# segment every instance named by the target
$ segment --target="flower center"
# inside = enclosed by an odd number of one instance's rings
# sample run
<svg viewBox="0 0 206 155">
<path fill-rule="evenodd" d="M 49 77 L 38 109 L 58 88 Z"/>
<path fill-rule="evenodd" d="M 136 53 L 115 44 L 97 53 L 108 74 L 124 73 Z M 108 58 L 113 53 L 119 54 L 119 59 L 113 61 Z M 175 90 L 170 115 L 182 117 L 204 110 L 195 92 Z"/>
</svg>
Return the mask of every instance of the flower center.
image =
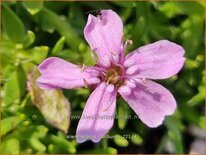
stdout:
<svg viewBox="0 0 206 155">
<path fill-rule="evenodd" d="M 124 71 L 123 68 L 122 68 L 119 66 L 115 66 L 110 68 L 104 73 L 103 79 L 106 83 L 115 85 L 116 87 L 120 87 L 124 82 L 124 80 L 122 76 L 124 75 Z"/>
</svg>

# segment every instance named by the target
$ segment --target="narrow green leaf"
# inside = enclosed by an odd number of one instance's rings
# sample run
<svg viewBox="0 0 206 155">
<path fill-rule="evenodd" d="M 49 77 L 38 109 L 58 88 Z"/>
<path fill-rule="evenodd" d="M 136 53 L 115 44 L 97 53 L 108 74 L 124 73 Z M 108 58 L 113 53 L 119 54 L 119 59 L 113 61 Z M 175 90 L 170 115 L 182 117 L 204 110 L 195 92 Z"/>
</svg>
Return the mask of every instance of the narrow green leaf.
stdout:
<svg viewBox="0 0 206 155">
<path fill-rule="evenodd" d="M 64 46 L 65 41 L 65 37 L 64 36 L 60 38 L 55 45 L 52 50 L 52 54 L 54 55 L 62 50 Z"/>
<path fill-rule="evenodd" d="M 172 117 L 167 117 L 165 120 L 165 124 L 167 127 L 169 132 L 169 136 L 172 142 L 173 146 L 175 150 L 174 154 L 175 153 L 180 153 L 180 154 L 184 153 L 184 150 L 182 137 L 181 128 L 179 128 L 178 124 L 179 124 L 178 120 L 175 118 L 171 116 Z"/>
<path fill-rule="evenodd" d="M 48 54 L 49 49 L 48 46 L 37 46 L 35 47 L 34 47 L 30 49 L 26 50 L 22 50 L 21 52 L 17 53 L 18 54 L 18 58 L 20 58 L 22 60 L 29 61 L 27 60 L 32 61 L 37 64 L 41 63 L 47 56 Z"/>
<path fill-rule="evenodd" d="M 23 1 L 23 3 L 22 1 L 23 5 L 28 12 L 32 15 L 34 15 L 40 11 L 43 7 L 43 1 Z"/>
<path fill-rule="evenodd" d="M 25 116 L 23 115 L 19 115 L 21 116 L 14 116 L 6 118 L 2 120 L 1 121 L 1 131 L 0 135 L 2 136 L 5 135 L 12 130 L 18 126 L 20 122 L 22 122 L 25 118 Z"/>
<path fill-rule="evenodd" d="M 204 102 L 203 102 L 205 99 L 205 87 L 206 86 L 202 85 L 198 87 L 198 92 L 199 90 L 198 94 L 197 94 L 191 98 L 188 102 L 189 105 L 191 106 L 195 106 L 201 104 L 201 103 L 204 104 Z"/>
<path fill-rule="evenodd" d="M 16 100 L 16 102 L 19 102 L 20 101 L 20 97 L 24 94 L 26 86 L 26 76 L 24 71 L 20 65 L 16 71 L 14 71 L 14 72 L 11 76 L 10 80 L 6 82 L 3 88 L 5 92 L 3 99 L 3 104 L 8 105 L 12 103 Z"/>
<path fill-rule="evenodd" d="M 36 125 L 34 126 L 25 127 L 23 126 L 14 132 L 16 132 L 15 134 L 17 135 L 15 135 L 18 139 L 23 140 L 27 140 L 31 138 L 35 138 L 37 139 L 44 138 L 46 135 L 48 131 L 48 128 L 42 125 Z"/>
<path fill-rule="evenodd" d="M 0 151 L 2 154 L 20 154 L 20 144 L 19 140 L 14 138 L 9 138 L 11 139 L 8 139 L 2 142 L 1 148 Z"/>
<path fill-rule="evenodd" d="M 73 153 L 71 154 L 76 153 L 76 149 L 74 145 L 70 142 L 63 138 L 53 135 L 50 136 L 50 141 L 57 145 L 61 148 L 61 147 L 65 148 L 68 152 L 69 153 Z"/>
<path fill-rule="evenodd" d="M 117 154 L 117 149 L 116 148 L 108 147 L 104 149 L 100 148 L 93 149 L 76 152 L 79 154 Z"/>
<path fill-rule="evenodd" d="M 129 115 L 129 110 L 127 105 L 126 102 L 121 99 L 120 98 L 119 103 L 120 103 L 118 107 L 118 126 L 120 129 L 124 129 L 126 126 L 128 120 L 127 116 L 129 116 L 128 113 Z"/>
<path fill-rule="evenodd" d="M 45 23 L 49 23 L 47 24 L 53 27 L 63 36 L 65 36 L 67 44 L 72 47 L 72 48 L 76 50 L 78 47 L 78 46 L 82 41 L 82 40 L 77 33 L 67 21 L 63 18 L 59 16 L 53 12 L 48 9 L 44 8 L 37 14 L 38 16 L 38 21 L 40 24 Z"/>
<path fill-rule="evenodd" d="M 114 140 L 114 141 L 116 144 L 117 145 L 121 147 L 127 147 L 129 144 L 128 140 L 122 136 L 120 135 L 115 135 Z"/>
<path fill-rule="evenodd" d="M 125 8 L 134 8 L 136 6 L 136 2 L 129 1 L 125 2 L 127 1 L 124 2 L 112 1 L 110 2 L 118 6 Z"/>
<path fill-rule="evenodd" d="M 27 35 L 23 43 L 24 48 L 26 48 L 30 46 L 35 40 L 35 34 L 31 31 L 27 31 Z"/>
<path fill-rule="evenodd" d="M 185 67 L 188 69 L 194 69 L 198 68 L 200 64 L 198 63 L 200 62 L 187 58 L 186 60 Z"/>
<path fill-rule="evenodd" d="M 143 140 L 141 136 L 137 134 L 133 133 L 131 136 L 131 140 L 134 144 L 139 145 L 143 143 Z"/>
<path fill-rule="evenodd" d="M 29 141 L 30 144 L 33 148 L 34 149 L 37 151 L 40 151 L 41 152 L 46 150 L 46 146 L 39 141 L 39 139 L 35 138 L 30 138 Z"/>
<path fill-rule="evenodd" d="M 23 24 L 19 17 L 6 5 L 3 4 L 2 7 L 2 19 L 3 29 L 6 33 L 7 35 L 12 41 L 17 42 L 23 42 L 26 36 L 25 29 Z"/>
<path fill-rule="evenodd" d="M 35 47 L 30 50 L 29 53 L 30 51 L 32 56 L 33 56 L 35 63 L 39 64 L 40 63 L 46 58 L 49 50 L 48 46 L 38 46 L 40 47 Z"/>
</svg>

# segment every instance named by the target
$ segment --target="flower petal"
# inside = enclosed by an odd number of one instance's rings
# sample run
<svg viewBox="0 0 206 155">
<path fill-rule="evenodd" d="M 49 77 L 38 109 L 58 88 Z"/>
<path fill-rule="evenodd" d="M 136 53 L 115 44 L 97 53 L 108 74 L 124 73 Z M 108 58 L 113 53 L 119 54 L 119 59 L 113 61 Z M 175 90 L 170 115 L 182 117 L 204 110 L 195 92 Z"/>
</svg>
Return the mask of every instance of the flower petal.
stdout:
<svg viewBox="0 0 206 155">
<path fill-rule="evenodd" d="M 110 130 L 113 125 L 116 103 L 116 90 L 115 90 L 113 85 L 108 85 L 108 86 L 103 82 L 93 91 L 89 98 L 87 102 L 80 120 L 77 129 L 76 134 L 76 138 L 78 143 L 81 143 L 87 140 L 91 140 L 94 142 L 99 142 L 104 135 Z"/>
<path fill-rule="evenodd" d="M 133 52 L 129 54 L 128 55 L 124 64 L 124 66 L 128 68 L 126 72 L 127 74 L 135 76 L 140 78 L 161 79 L 169 78 L 170 77 L 178 73 L 183 66 L 185 59 L 183 56 L 184 54 L 184 50 L 181 46 L 166 40 L 162 40 L 151 44 L 143 46 L 137 49 Z"/>
<path fill-rule="evenodd" d="M 173 96 L 167 89 L 160 85 L 152 81 L 146 80 L 147 81 L 142 81 L 136 82 L 136 87 L 134 88 L 129 88 L 131 89 L 131 93 L 129 94 L 120 89 L 119 92 L 123 98 L 127 101 L 130 106 L 144 123 L 150 127 L 156 127 L 162 124 L 163 121 L 165 116 L 173 114 L 176 108 L 176 102 Z"/>
<path fill-rule="evenodd" d="M 111 10 L 102 10 L 98 16 L 96 17 L 90 14 L 86 25 L 84 29 L 84 35 L 86 40 L 90 46 L 92 51 L 96 51 L 96 53 L 99 59 L 99 63 L 103 65 L 104 66 L 108 66 L 110 65 L 110 61 L 113 57 L 114 60 L 118 60 L 120 55 L 121 54 L 123 45 L 122 46 L 123 30 L 123 24 L 121 19 L 116 13 Z"/>
<path fill-rule="evenodd" d="M 75 65 L 62 59 L 54 57 L 52 57 L 43 61 L 38 67 L 39 71 L 40 71 L 41 75 L 37 80 L 37 84 L 40 88 L 45 89 L 55 89 L 62 88 L 69 89 L 82 87 L 93 84 L 96 84 L 100 82 L 99 78 L 97 78 L 99 72 L 90 67 L 87 67 L 83 68 Z"/>
</svg>

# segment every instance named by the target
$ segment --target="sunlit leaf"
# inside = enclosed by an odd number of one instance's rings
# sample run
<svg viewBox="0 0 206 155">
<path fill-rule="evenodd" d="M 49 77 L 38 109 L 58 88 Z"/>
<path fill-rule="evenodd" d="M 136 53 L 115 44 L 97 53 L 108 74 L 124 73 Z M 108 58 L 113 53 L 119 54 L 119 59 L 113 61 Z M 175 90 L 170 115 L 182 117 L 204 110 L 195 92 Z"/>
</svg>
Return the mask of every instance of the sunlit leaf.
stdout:
<svg viewBox="0 0 206 155">
<path fill-rule="evenodd" d="M 134 144 L 139 145 L 141 145 L 143 142 L 143 140 L 141 136 L 137 134 L 135 134 L 135 133 L 131 135 L 131 140 Z"/>
<path fill-rule="evenodd" d="M 70 142 L 63 138 L 53 135 L 52 134 L 49 138 L 50 141 L 54 144 L 60 148 L 64 150 L 68 153 L 76 153 L 76 149 L 74 145 Z M 53 149 L 52 146 L 50 146 L 51 148 L 50 147 L 51 151 L 55 152 L 54 151 L 55 147 L 53 145 Z"/>
<path fill-rule="evenodd" d="M 3 154 L 20 154 L 20 144 L 19 140 L 14 138 L 12 138 L 5 140 L 1 145 L 0 153 L 1 152 Z"/>
<path fill-rule="evenodd" d="M 20 65 L 17 70 L 13 72 L 13 73 L 10 78 L 5 84 L 3 88 L 4 90 L 3 104 L 8 105 L 13 103 L 14 101 L 18 103 L 20 101 L 20 97 L 24 94 L 26 86 L 26 76 L 24 71 Z"/>
<path fill-rule="evenodd" d="M 124 137 L 120 135 L 115 135 L 114 140 L 114 141 L 116 144 L 117 145 L 121 147 L 127 147 L 129 144 L 128 140 Z"/>
<path fill-rule="evenodd" d="M 31 15 L 33 15 L 39 12 L 43 7 L 43 1 L 23 1 L 23 3 L 22 1 L 23 5 Z"/>
<path fill-rule="evenodd" d="M 21 116 L 16 116 L 8 117 L 4 119 L 1 120 L 1 136 L 5 135 L 6 134 L 16 128 L 25 118 L 25 116 L 23 115 L 19 115 Z"/>
<path fill-rule="evenodd" d="M 35 34 L 31 31 L 27 31 L 27 35 L 23 43 L 23 44 L 25 48 L 31 45 L 35 40 Z"/>
</svg>

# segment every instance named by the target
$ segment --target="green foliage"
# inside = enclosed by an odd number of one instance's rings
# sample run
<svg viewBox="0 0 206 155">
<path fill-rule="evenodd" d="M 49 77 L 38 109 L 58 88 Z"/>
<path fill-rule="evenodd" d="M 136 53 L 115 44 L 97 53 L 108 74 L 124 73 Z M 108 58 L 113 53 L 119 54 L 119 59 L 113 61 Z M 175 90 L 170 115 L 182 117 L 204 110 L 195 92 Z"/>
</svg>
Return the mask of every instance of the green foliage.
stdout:
<svg viewBox="0 0 206 155">
<path fill-rule="evenodd" d="M 24 7 L 25 7 L 28 12 L 32 15 L 34 15 L 40 11 L 43 7 L 43 2 L 41 1 L 34 1 L 28 2 L 30 1 L 26 1 L 22 2 Z"/>
<path fill-rule="evenodd" d="M 34 154 L 38 153 L 43 154 L 48 153 L 48 154 L 101 153 L 107 154 L 126 153 L 189 153 L 191 142 L 194 137 L 188 131 L 189 126 L 195 126 L 205 130 L 205 116 L 204 112 L 205 92 L 205 70 L 204 65 L 205 57 L 204 53 L 205 49 L 204 42 L 204 2 L 197 1 L 185 2 L 158 2 L 154 1 L 150 2 L 117 2 L 113 1 L 109 2 L 56 2 L 30 1 L 26 2 L 16 1 L 1 2 L 2 14 L 1 59 L 2 77 L 1 82 L 2 89 L 1 94 L 2 98 L 1 121 L 1 143 L 0 154 Z M 77 127 L 78 119 L 70 119 L 70 105 L 71 107 L 71 116 L 81 115 L 87 99 L 90 93 L 89 89 L 66 90 L 50 92 L 41 90 L 36 86 L 35 81 L 38 75 L 36 71 L 39 64 L 48 57 L 52 56 L 56 56 L 79 65 L 93 65 L 95 64 L 90 55 L 89 48 L 83 36 L 83 29 L 86 23 L 88 12 L 91 11 L 110 8 L 118 13 L 121 17 L 124 23 L 125 40 L 132 39 L 134 44 L 129 47 L 128 52 L 140 46 L 162 39 L 167 39 L 175 42 L 183 46 L 186 51 L 186 63 L 180 73 L 169 79 L 160 82 L 174 94 L 177 102 L 177 110 L 174 115 L 166 118 L 163 125 L 156 129 L 151 129 L 145 126 L 140 120 L 136 118 L 134 113 L 123 99 L 118 99 L 116 113 L 120 118 L 115 120 L 115 124 L 107 136 L 110 136 L 114 138 L 104 138 L 99 144 L 87 142 L 83 144 L 77 144 L 74 136 Z M 172 149 L 168 150 L 168 144 L 171 144 Z M 126 118 L 122 116 L 131 116 L 131 118 Z"/>
</svg>

